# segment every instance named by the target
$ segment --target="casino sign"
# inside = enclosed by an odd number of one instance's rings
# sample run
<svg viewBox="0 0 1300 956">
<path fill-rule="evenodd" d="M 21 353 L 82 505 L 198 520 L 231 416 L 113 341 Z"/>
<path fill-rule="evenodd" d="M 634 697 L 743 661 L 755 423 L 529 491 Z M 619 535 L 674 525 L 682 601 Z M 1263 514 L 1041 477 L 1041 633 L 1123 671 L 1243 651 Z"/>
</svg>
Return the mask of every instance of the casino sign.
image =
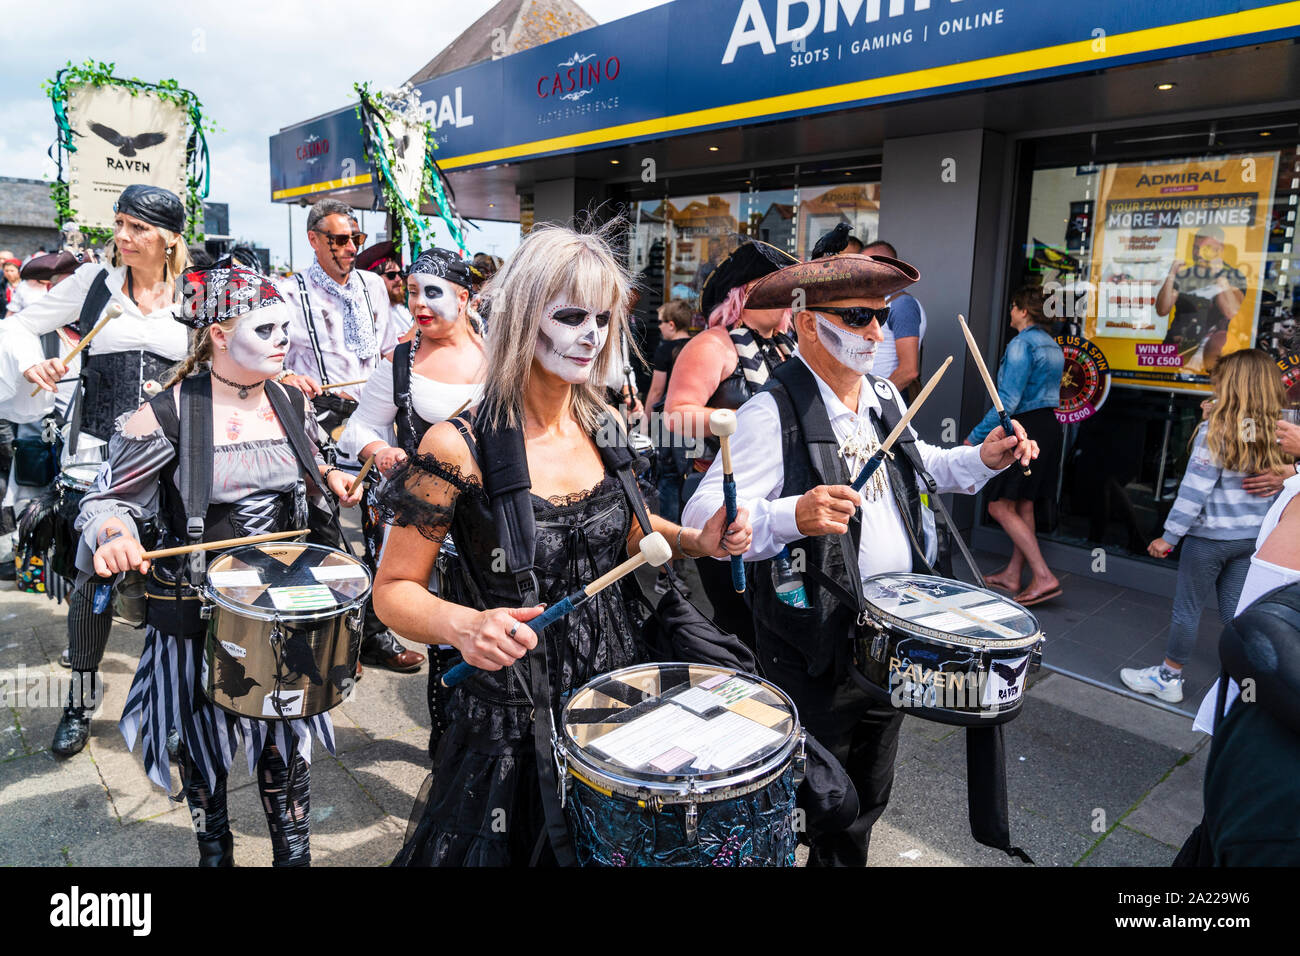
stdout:
<svg viewBox="0 0 1300 956">
<path fill-rule="evenodd" d="M 1055 339 L 1063 350 L 1065 359 L 1061 383 L 1059 407 L 1054 411 L 1060 423 L 1069 424 L 1081 422 L 1095 414 L 1105 402 L 1110 388 L 1110 372 L 1107 359 L 1100 349 L 1087 339 L 1074 335 L 1061 335 Z"/>
<path fill-rule="evenodd" d="M 1286 394 L 1288 405 L 1293 406 L 1300 404 L 1300 352 L 1292 352 L 1277 360 L 1277 365 L 1282 375 L 1282 381 Z"/>
</svg>

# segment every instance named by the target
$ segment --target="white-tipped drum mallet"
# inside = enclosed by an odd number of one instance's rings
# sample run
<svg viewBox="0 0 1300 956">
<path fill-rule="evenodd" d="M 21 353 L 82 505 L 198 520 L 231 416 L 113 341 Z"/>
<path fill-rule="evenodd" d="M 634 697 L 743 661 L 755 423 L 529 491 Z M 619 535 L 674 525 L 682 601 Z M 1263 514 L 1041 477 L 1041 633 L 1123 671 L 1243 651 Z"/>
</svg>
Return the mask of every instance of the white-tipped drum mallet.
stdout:
<svg viewBox="0 0 1300 956">
<path fill-rule="evenodd" d="M 723 468 L 723 488 L 727 525 L 735 521 L 738 509 L 736 485 L 732 471 L 730 436 L 736 432 L 737 422 L 734 411 L 727 409 L 716 409 L 710 414 L 709 423 L 712 434 L 719 439 Z M 743 558 L 733 554 L 730 559 L 733 586 L 736 593 L 744 593 L 746 587 L 745 570 Z"/>
<path fill-rule="evenodd" d="M 1015 437 L 1015 432 L 1010 418 L 1005 410 L 999 394 L 964 317 L 959 314 L 959 323 L 971 353 L 985 385 L 991 397 L 1001 425 L 1004 431 L 1004 437 Z M 1023 469 L 1023 474 L 1028 477 L 1031 473 L 1031 469 L 1027 467 Z"/>
<path fill-rule="evenodd" d="M 539 634 L 548 626 L 575 610 L 601 591 L 646 564 L 661 567 L 671 560 L 672 548 L 660 532 L 653 532 L 640 539 L 640 554 L 623 562 L 586 586 L 547 608 L 542 614 L 527 623 L 530 629 Z M 474 668 L 462 660 L 447 671 L 441 678 L 442 684 L 447 687 L 454 686 L 467 677 Z"/>
<path fill-rule="evenodd" d="M 65 367 L 90 344 L 91 340 L 113 319 L 119 316 L 122 312 L 122 306 L 114 302 L 106 311 L 103 317 L 79 343 L 61 360 Z M 39 385 L 30 393 L 30 397 L 35 397 L 44 387 Z"/>
<path fill-rule="evenodd" d="M 914 401 L 909 405 L 900 421 L 885 439 L 881 446 L 866 462 L 851 486 L 855 491 L 861 491 L 864 486 L 881 464 L 889 450 L 896 441 L 933 390 L 954 359 L 950 354 L 932 376 Z"/>
</svg>

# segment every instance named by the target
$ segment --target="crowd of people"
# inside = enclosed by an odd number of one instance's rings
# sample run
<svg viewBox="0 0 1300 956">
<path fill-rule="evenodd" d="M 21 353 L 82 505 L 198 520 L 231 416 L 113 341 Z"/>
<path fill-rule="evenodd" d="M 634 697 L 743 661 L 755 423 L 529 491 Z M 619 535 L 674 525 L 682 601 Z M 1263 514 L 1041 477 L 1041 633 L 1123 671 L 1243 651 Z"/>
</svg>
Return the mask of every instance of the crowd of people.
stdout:
<svg viewBox="0 0 1300 956">
<path fill-rule="evenodd" d="M 50 749 L 67 757 L 86 746 L 109 629 L 142 591 L 144 642 L 119 728 L 157 786 L 170 790 L 174 764 L 187 802 L 207 823 L 196 835 L 201 866 L 233 866 L 226 783 L 240 746 L 260 789 L 276 865 L 310 864 L 311 754 L 335 748 L 330 714 L 232 713 L 202 693 L 214 651 L 201 599 L 209 543 L 301 528 L 316 547 L 349 551 L 339 509 L 358 507 L 371 591 L 360 612 L 354 682 L 367 666 L 427 673 L 431 768 L 397 865 L 496 865 L 571 861 L 555 801 L 554 708 L 598 677 L 647 660 L 646 627 L 674 630 L 632 582 L 573 596 L 641 551 L 660 554 L 656 592 L 673 601 L 690 595 L 677 572 L 693 560 L 713 621 L 688 660 L 709 665 L 720 647 L 790 695 L 819 768 L 800 790 L 812 865 L 865 865 L 873 826 L 889 801 L 904 709 L 856 675 L 848 649 L 861 630 L 871 579 L 893 572 L 952 579 L 953 528 L 937 495 L 981 493 L 1016 548 L 1007 566 L 983 579 L 1028 606 L 1062 594 L 1036 542 L 1033 504 L 1056 485 L 1063 431 L 1054 416 L 1063 362 L 1034 287 L 1011 297 L 1012 339 L 997 374 L 1012 432 L 992 410 L 959 445 L 933 445 L 903 423 L 894 454 L 881 445 L 916 400 L 928 317 L 909 289 L 921 276 L 892 245 L 832 231 L 805 262 L 761 241 L 743 239 L 701 280 L 698 301 L 669 300 L 637 328 L 638 290 L 618 251 L 618 221 L 596 229 L 538 225 L 506 261 L 436 248 L 415 250 L 409 265 L 392 241 L 369 244 L 351 207 L 335 200 L 318 201 L 306 218 L 312 262 L 294 276 L 270 278 L 238 250 L 197 269 L 183 241 L 185 207 L 165 188 L 130 186 L 117 201 L 113 241 L 103 264 L 64 252 L 5 262 L 7 318 L 0 325 L 0 413 L 16 427 L 5 505 L 16 518 L 11 566 L 23 585 L 66 597 L 72 691 Z M 1216 586 L 1223 620 L 1300 579 L 1300 512 L 1290 509 L 1300 429 L 1286 423 L 1248 436 L 1235 422 L 1278 422 L 1284 398 L 1265 358 L 1249 350 L 1222 358 L 1182 491 L 1153 555 L 1185 541 L 1166 662 L 1122 678 L 1134 690 L 1172 700 L 1207 593 Z M 1225 799 L 1208 803 L 1201 850 L 1216 862 L 1248 860 L 1251 829 L 1232 816 L 1232 783 L 1215 777 Z M 1226 673 L 1207 723 L 1234 727 L 1251 708 L 1232 703 L 1249 668 Z M 734 446 L 713 436 L 719 412 L 734 412 Z M 573 610 L 545 629 L 528 623 L 567 600 Z M 1300 740 L 1284 716 L 1270 715 L 1285 746 Z M 786 586 L 792 553 L 800 555 L 798 597 Z M 748 588 L 736 588 L 732 558 L 744 558 Z M 150 558 L 152 549 L 180 547 L 190 554 Z"/>
</svg>

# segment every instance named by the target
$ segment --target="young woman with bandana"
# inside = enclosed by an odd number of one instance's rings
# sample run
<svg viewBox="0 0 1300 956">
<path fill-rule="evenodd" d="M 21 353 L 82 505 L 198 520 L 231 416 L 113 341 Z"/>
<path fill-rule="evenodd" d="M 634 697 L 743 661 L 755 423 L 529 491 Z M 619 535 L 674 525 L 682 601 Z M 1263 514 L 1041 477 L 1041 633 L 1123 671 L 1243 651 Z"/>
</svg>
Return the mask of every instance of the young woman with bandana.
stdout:
<svg viewBox="0 0 1300 956">
<path fill-rule="evenodd" d="M 162 547 L 191 541 L 181 491 L 186 440 L 180 428 L 195 409 L 211 418 L 212 459 L 211 492 L 201 538 L 216 540 L 304 527 L 313 527 L 313 540 L 334 545 L 338 539 L 326 531 L 331 515 L 324 487 L 346 505 L 358 500 L 348 496 L 349 475 L 325 465 L 315 441 L 314 421 L 302 394 L 275 384 L 288 346 L 291 311 L 268 278 L 236 266 L 187 275 L 184 321 L 197 331 L 196 346 L 163 392 L 123 419 L 109 446 L 109 464 L 80 506 L 77 566 L 83 577 L 105 579 L 133 570 L 148 574 L 150 598 L 147 602 L 145 644 L 119 726 L 131 750 L 139 743 L 149 779 L 170 790 L 170 756 L 178 759 L 185 795 L 197 821 L 201 866 L 233 866 L 233 843 L 226 806 L 227 776 L 241 742 L 263 798 L 276 865 L 309 865 L 310 764 L 313 738 L 335 751 L 330 715 L 274 722 L 234 717 L 196 693 L 206 630 L 195 601 L 163 600 L 194 585 L 186 556 L 150 562 L 141 556 L 156 544 L 145 531 L 156 524 Z"/>
<path fill-rule="evenodd" d="M 789 358 L 794 350 L 788 309 L 752 309 L 745 306 L 745 290 L 756 280 L 799 260 L 762 241 L 745 241 L 726 258 L 705 278 L 700 297 L 701 312 L 708 317 L 709 328 L 695 336 L 681 351 L 668 381 L 664 404 L 665 422 L 677 441 L 687 441 L 687 448 L 703 446 L 701 454 L 692 461 L 680 493 L 682 504 L 688 501 L 720 448 L 708 427 L 709 416 L 716 409 L 737 409 L 761 389 L 772 372 Z M 714 613 L 714 622 L 723 630 L 737 635 L 751 647 L 755 644 L 752 617 L 743 596 L 736 594 L 727 565 L 702 559 L 695 564 Z"/>
<path fill-rule="evenodd" d="M 375 457 L 372 473 L 387 478 L 400 463 L 415 455 L 429 427 L 477 404 L 481 395 L 485 359 L 482 339 L 467 316 L 471 287 L 478 277 L 476 269 L 449 250 L 434 248 L 421 253 L 407 273 L 408 303 L 417 326 L 413 341 L 402 343 L 376 368 L 339 442 L 339 451 L 362 462 Z M 377 566 L 384 536 L 372 484 L 361 512 L 368 562 L 373 570 Z M 435 739 L 441 729 L 441 666 L 456 655 L 454 650 L 433 651 L 429 677 L 429 701 Z M 367 629 L 381 630 L 385 627 L 368 604 Z"/>
<path fill-rule="evenodd" d="M 483 488 L 483 464 L 518 442 L 525 456 L 536 529 L 534 569 L 537 600 L 552 603 L 637 553 L 642 532 L 618 476 L 608 468 L 597 439 L 620 425 L 599 390 L 626 323 L 629 279 L 604 236 L 541 225 L 532 231 L 492 281 L 484 402 L 475 411 L 429 428 L 416 455 L 395 469 L 380 497 L 393 522 L 376 581 L 375 602 L 380 615 L 409 639 L 451 645 L 478 671 L 451 691 L 447 706 L 448 726 L 440 742 L 414 833 L 394 862 L 401 865 L 501 865 L 527 863 L 544 828 L 532 705 L 519 689 L 530 662 L 513 667 L 539 640 L 527 625 L 542 606 L 519 607 L 519 582 L 497 560 L 498 521 Z M 561 697 L 598 675 L 639 660 L 637 627 L 619 588 L 609 588 L 544 633 L 544 651 L 556 694 Z M 743 550 L 750 537 L 744 510 L 729 530 L 721 507 L 698 531 L 655 518 L 652 525 L 674 546 L 674 556 L 725 555 Z M 447 531 L 454 533 L 465 574 L 479 597 L 471 607 L 430 594 L 426 586 Z M 498 826 L 503 809 L 508 826 Z"/>
<path fill-rule="evenodd" d="M 122 313 L 107 324 L 81 356 L 81 389 L 64 449 L 64 463 L 101 460 L 118 416 L 133 411 L 160 388 L 171 368 L 187 354 L 189 343 L 185 327 L 174 321 L 176 280 L 189 261 L 183 236 L 186 219 L 183 203 L 174 193 L 159 187 L 132 184 L 123 191 L 116 205 L 111 267 L 88 262 L 8 322 L 4 347 L 42 355 L 41 337 L 75 323 L 84 337 L 114 304 Z M 71 693 L 51 746 L 52 752 L 67 757 L 82 750 L 90 734 L 90 715 L 99 698 L 98 672 L 111 627 L 111 610 L 101 598 L 99 614 L 92 593 L 78 588 L 69 596 L 68 657 L 74 673 Z M 24 369 L 23 378 L 53 394 L 68 371 L 61 358 L 55 357 L 35 362 Z"/>
</svg>

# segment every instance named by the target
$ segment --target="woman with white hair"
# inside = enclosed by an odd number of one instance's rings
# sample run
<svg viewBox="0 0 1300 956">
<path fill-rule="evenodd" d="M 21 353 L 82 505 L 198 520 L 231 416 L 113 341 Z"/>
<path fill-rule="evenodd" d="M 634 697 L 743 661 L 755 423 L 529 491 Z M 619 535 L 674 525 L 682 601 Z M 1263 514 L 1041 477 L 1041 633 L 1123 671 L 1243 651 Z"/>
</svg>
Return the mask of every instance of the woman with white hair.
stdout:
<svg viewBox="0 0 1300 956">
<path fill-rule="evenodd" d="M 4 348 L 19 350 L 27 357 L 20 363 L 25 378 L 53 398 L 68 370 L 59 355 L 67 350 L 54 335 L 62 327 L 75 324 L 84 338 L 113 305 L 120 307 L 121 314 L 109 322 L 81 355 L 81 388 L 64 451 L 64 461 L 102 461 L 120 415 L 133 411 L 159 391 L 171 368 L 187 356 L 190 341 L 185 326 L 176 321 L 176 283 L 190 260 L 183 236 L 186 219 L 185 207 L 177 194 L 159 187 L 138 184 L 126 187 L 116 203 L 111 267 L 87 262 L 42 298 L 24 308 L 13 320 L 16 326 L 5 333 Z M 81 751 L 90 735 L 90 713 L 97 698 L 97 672 L 111 628 L 111 613 L 106 605 L 96 614 L 92 593 L 84 588 L 74 591 L 69 600 L 69 661 L 77 677 L 51 747 L 54 753 L 67 757 Z"/>
<path fill-rule="evenodd" d="M 595 235 L 546 225 L 533 230 L 492 280 L 484 401 L 475 411 L 429 428 L 415 456 L 397 468 L 381 496 L 394 525 L 380 565 L 373 598 L 382 620 L 411 640 L 452 645 L 477 671 L 452 691 L 446 706 L 448 722 L 420 803 L 418 826 L 394 862 L 400 865 L 504 865 L 526 862 L 539 849 L 545 825 L 540 775 L 552 757 L 536 750 L 534 716 L 597 676 L 638 661 L 638 619 L 631 613 L 620 588 L 608 588 L 542 633 L 543 652 L 530 654 L 540 640 L 526 622 L 639 550 L 642 531 L 615 467 L 613 446 L 627 443 L 619 419 L 603 401 L 600 388 L 627 321 L 629 279 L 604 238 L 613 226 Z M 503 497 L 488 498 L 484 474 L 497 475 L 510 448 L 523 457 L 504 461 L 526 477 L 534 524 L 533 585 L 522 584 L 501 559 Z M 741 554 L 751 537 L 746 511 L 729 528 L 720 508 L 701 529 L 683 528 L 655 516 L 651 526 L 673 544 L 673 557 Z M 455 605 L 426 589 L 442 540 L 452 531 L 476 606 Z M 544 660 L 555 699 L 530 703 L 527 687 L 534 659 Z"/>
</svg>

